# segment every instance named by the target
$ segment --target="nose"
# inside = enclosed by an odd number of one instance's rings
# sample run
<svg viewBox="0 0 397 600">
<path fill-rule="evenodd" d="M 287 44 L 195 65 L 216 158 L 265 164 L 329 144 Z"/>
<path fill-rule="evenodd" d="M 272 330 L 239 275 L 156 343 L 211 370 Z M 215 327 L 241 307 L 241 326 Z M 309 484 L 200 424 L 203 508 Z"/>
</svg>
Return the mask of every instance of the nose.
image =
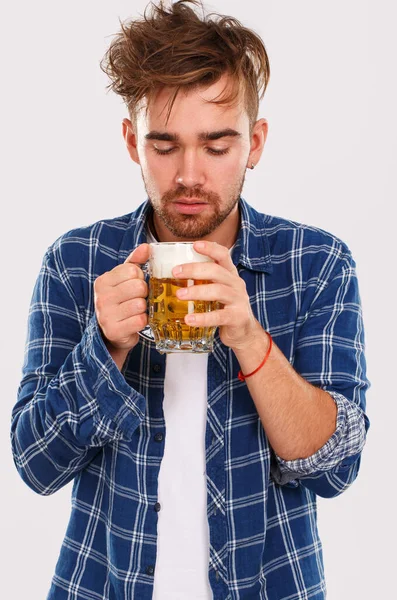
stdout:
<svg viewBox="0 0 397 600">
<path fill-rule="evenodd" d="M 191 187 L 199 187 L 204 185 L 206 179 L 203 165 L 198 153 L 195 149 L 187 149 L 180 153 L 180 157 L 175 178 L 175 182 L 180 185 L 190 188 Z"/>
</svg>

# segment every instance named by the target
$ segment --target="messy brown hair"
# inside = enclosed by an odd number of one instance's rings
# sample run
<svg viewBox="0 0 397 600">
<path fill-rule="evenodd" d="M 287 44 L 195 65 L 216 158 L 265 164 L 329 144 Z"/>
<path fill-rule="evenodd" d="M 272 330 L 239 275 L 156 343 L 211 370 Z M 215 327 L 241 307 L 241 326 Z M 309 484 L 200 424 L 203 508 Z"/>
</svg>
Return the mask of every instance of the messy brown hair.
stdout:
<svg viewBox="0 0 397 600">
<path fill-rule="evenodd" d="M 107 87 L 123 98 L 134 126 L 136 125 L 136 113 L 142 100 L 146 99 L 146 111 L 153 96 L 164 87 L 169 87 L 173 90 L 167 115 L 167 123 L 177 94 L 181 88 L 185 91 L 208 86 L 218 81 L 223 74 L 229 74 L 232 85 L 224 89 L 218 100 L 210 100 L 214 104 L 232 105 L 241 95 L 249 118 L 251 133 L 258 114 L 259 102 L 264 95 L 270 75 L 269 60 L 263 41 L 256 33 L 245 27 L 235 18 L 215 13 L 205 15 L 202 0 L 180 0 L 171 5 L 161 0 L 156 5 L 152 1 L 145 9 L 143 18 L 121 22 L 121 30 L 112 41 L 100 64 L 101 69 L 109 76 L 111 82 Z M 202 12 L 202 19 L 196 11 L 199 7 Z"/>
</svg>

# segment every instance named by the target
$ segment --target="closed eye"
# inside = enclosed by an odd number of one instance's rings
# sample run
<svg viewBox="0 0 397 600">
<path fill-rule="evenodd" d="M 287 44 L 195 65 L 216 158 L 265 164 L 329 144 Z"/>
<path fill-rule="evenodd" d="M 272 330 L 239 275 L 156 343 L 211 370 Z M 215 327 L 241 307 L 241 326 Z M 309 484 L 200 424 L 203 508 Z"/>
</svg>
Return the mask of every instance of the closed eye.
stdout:
<svg viewBox="0 0 397 600">
<path fill-rule="evenodd" d="M 206 148 L 206 150 L 209 154 L 217 156 L 224 155 L 228 153 L 229 152 L 229 148 L 228 148 L 221 150 L 217 150 L 210 148 Z M 165 150 L 161 150 L 158 148 L 154 147 L 155 152 L 160 155 L 168 155 L 172 153 L 175 149 L 175 147 L 170 148 Z"/>
</svg>

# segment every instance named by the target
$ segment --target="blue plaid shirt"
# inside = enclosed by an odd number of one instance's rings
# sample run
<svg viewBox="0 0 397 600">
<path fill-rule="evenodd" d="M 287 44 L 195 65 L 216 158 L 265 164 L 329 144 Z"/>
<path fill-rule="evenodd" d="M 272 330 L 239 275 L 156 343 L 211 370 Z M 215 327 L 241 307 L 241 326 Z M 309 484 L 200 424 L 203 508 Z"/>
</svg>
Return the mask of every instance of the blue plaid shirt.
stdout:
<svg viewBox="0 0 397 600">
<path fill-rule="evenodd" d="M 354 261 L 347 246 L 334 236 L 319 229 L 259 213 L 240 198 L 241 225 L 232 258 L 247 286 L 254 314 L 298 372 L 311 383 L 329 392 L 337 405 L 337 429 L 325 445 L 309 458 L 285 462 L 272 451 L 246 384 L 238 380 L 239 365 L 232 350 L 222 344 L 217 334 L 208 362 L 208 402 L 206 435 L 207 512 L 210 535 L 209 579 L 215 600 L 249 599 L 288 600 L 326 598 L 321 544 L 316 525 L 316 496 L 333 497 L 347 489 L 357 475 L 369 422 L 365 414 L 366 374 L 362 315 Z M 23 480 L 37 493 L 49 496 L 73 479 L 72 512 L 48 597 L 52 600 L 149 600 L 152 596 L 156 560 L 157 502 L 158 476 L 167 433 L 162 409 L 165 361 L 149 340 L 142 339 L 130 352 L 121 373 L 104 346 L 94 310 L 93 284 L 96 278 L 124 261 L 134 248 L 147 239 L 147 219 L 150 205 L 147 200 L 135 212 L 67 232 L 48 247 L 32 295 L 22 376 L 12 420 L 12 446 L 15 463 Z"/>
</svg>

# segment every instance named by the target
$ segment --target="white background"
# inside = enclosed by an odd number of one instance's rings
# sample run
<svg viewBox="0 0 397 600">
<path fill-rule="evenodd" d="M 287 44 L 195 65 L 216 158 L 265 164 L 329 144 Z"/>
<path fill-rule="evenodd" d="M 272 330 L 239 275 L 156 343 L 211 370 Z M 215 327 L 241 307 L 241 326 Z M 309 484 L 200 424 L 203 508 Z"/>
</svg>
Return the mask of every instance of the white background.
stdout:
<svg viewBox="0 0 397 600">
<path fill-rule="evenodd" d="M 271 79 L 259 113 L 269 121 L 269 134 L 261 161 L 255 171 L 248 171 L 243 195 L 257 210 L 318 226 L 339 236 L 350 246 L 357 263 L 366 329 L 368 373 L 372 386 L 367 398 L 371 426 L 358 480 L 341 497 L 319 501 L 319 529 L 322 537 L 330 600 L 362 600 L 394 596 L 396 522 L 395 513 L 394 439 L 395 435 L 396 310 L 394 249 L 396 233 L 395 219 L 397 126 L 396 67 L 397 50 L 395 29 L 397 14 L 394 2 L 354 0 L 273 0 L 215 0 L 206 7 L 236 17 L 262 35 L 271 62 Z M 105 91 L 107 79 L 98 66 L 112 35 L 119 30 L 118 20 L 142 14 L 146 1 L 59 1 L 9 2 L 1 11 L 1 117 L 2 278 L 1 311 L 2 318 L 1 485 L 2 597 L 12 600 L 45 600 L 69 516 L 71 485 L 48 498 L 37 496 L 25 486 L 14 468 L 9 445 L 10 416 L 21 374 L 29 301 L 46 247 L 67 230 L 133 211 L 146 197 L 138 166 L 129 159 L 121 134 L 121 121 L 127 114 L 121 99 Z"/>
</svg>

